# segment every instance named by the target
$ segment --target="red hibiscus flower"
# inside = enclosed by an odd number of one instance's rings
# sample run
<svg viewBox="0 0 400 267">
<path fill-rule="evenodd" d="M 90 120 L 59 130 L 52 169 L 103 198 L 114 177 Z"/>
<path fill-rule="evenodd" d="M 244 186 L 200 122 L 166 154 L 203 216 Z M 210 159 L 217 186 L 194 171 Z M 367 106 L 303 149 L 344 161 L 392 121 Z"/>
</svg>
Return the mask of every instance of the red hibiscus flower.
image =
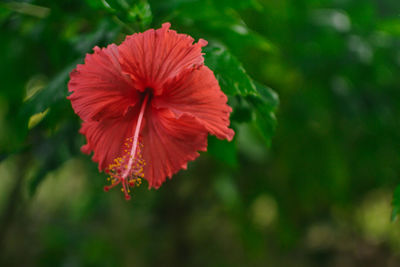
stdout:
<svg viewBox="0 0 400 267">
<path fill-rule="evenodd" d="M 228 128 L 231 109 L 227 104 L 227 98 L 221 90 L 212 71 L 204 65 L 201 49 L 207 42 L 201 39 L 196 44 L 190 36 L 170 30 L 170 23 L 164 23 L 161 29 L 151 29 L 143 33 L 129 35 L 121 45 L 112 44 L 105 48 L 94 47 L 94 54 L 87 54 L 84 64 L 78 66 L 71 72 L 68 87 L 72 94 L 68 97 L 76 114 L 83 120 L 80 132 L 86 136 L 87 142 L 81 149 L 84 153 L 94 152 L 92 159 L 99 164 L 99 170 L 108 173 L 112 185 L 104 187 L 106 191 L 118 184 L 122 184 L 122 190 L 128 200 L 131 187 L 139 186 L 142 178 L 146 179 L 151 187 L 158 188 L 163 182 L 181 169 L 186 169 L 188 161 L 200 156 L 198 151 L 207 151 L 207 137 L 209 133 L 221 139 L 232 140 L 235 131 Z"/>
</svg>

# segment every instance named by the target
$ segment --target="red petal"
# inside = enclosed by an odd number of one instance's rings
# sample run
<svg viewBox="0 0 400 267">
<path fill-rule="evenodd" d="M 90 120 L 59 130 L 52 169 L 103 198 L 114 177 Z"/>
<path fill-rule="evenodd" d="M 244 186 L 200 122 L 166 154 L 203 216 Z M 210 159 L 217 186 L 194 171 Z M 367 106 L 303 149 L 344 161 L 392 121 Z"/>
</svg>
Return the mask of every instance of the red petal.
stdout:
<svg viewBox="0 0 400 267">
<path fill-rule="evenodd" d="M 147 88 L 152 88 L 154 96 L 162 93 L 163 88 L 163 84 L 168 80 L 186 71 L 203 65 L 204 60 L 201 51 L 201 47 L 206 45 L 207 41 L 200 39 L 199 43 L 193 44 L 194 38 L 184 34 L 179 34 L 174 31 L 169 29 L 170 23 L 164 23 L 161 29 L 151 29 L 143 33 L 139 33 L 128 36 L 124 42 L 119 47 L 122 68 L 135 82 L 139 90 L 143 91 Z"/>
<path fill-rule="evenodd" d="M 74 110 L 85 122 L 91 119 L 98 120 L 122 116 L 127 112 L 129 107 L 135 104 L 139 99 L 139 92 L 134 89 L 133 83 L 129 76 L 122 73 L 120 64 L 118 60 L 119 54 L 117 46 L 113 44 L 105 48 L 101 49 L 97 47 L 94 48 L 94 54 L 87 54 L 84 64 L 78 66 L 70 74 L 71 78 L 68 85 L 69 91 L 73 93 L 68 97 L 71 101 Z"/>
<path fill-rule="evenodd" d="M 114 119 L 110 119 L 99 121 L 91 121 L 83 122 L 80 132 L 85 135 L 88 143 L 81 148 L 82 151 L 87 154 L 94 150 L 93 161 L 100 163 L 99 164 L 99 170 L 104 170 L 108 165 L 112 163 L 114 159 L 123 155 L 124 144 L 127 138 L 132 137 L 135 128 L 138 115 L 138 107 L 133 110 L 130 110 L 128 114 L 122 118 Z"/>
<path fill-rule="evenodd" d="M 204 66 L 176 79 L 169 81 L 165 86 L 166 89 L 162 95 L 153 99 L 153 106 L 160 108 L 169 108 L 178 118 L 184 114 L 188 114 L 196 118 L 212 134 L 217 136 L 218 138 L 231 140 L 234 135 L 234 131 L 228 128 L 230 123 L 229 119 L 229 115 L 232 110 L 227 104 L 227 97 L 221 90 L 213 73 L 208 67 Z"/>
<path fill-rule="evenodd" d="M 186 169 L 188 160 L 193 160 L 199 156 L 198 151 L 206 151 L 207 145 L 207 132 L 203 126 L 194 118 L 188 115 L 183 115 L 178 119 L 167 109 L 158 109 L 150 108 L 146 115 L 146 126 L 143 133 L 144 142 L 143 155 L 146 162 L 145 171 L 145 178 L 149 183 L 149 188 L 153 187 L 157 188 L 165 181 L 167 176 L 170 177 L 181 169 Z"/>
</svg>

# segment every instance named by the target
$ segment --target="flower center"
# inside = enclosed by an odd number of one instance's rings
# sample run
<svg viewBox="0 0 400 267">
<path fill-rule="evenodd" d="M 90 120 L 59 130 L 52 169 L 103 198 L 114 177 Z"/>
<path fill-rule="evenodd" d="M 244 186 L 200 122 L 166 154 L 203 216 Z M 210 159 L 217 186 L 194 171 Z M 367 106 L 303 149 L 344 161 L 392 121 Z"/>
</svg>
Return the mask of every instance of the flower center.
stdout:
<svg viewBox="0 0 400 267">
<path fill-rule="evenodd" d="M 103 187 L 105 191 L 109 191 L 112 188 L 121 183 L 122 185 L 121 191 L 124 193 L 126 199 L 128 200 L 131 198 L 129 194 L 130 193 L 130 189 L 140 185 L 142 181 L 140 180 L 144 177 L 144 173 L 143 169 L 146 164 L 142 156 L 143 143 L 139 142 L 139 134 L 141 126 L 143 119 L 144 113 L 148 100 L 150 94 L 147 92 L 142 103 L 135 130 L 133 137 L 127 138 L 125 144 L 124 155 L 121 157 L 117 157 L 112 164 L 109 165 L 105 172 L 110 175 L 107 180 L 111 181 L 111 185 Z"/>
</svg>

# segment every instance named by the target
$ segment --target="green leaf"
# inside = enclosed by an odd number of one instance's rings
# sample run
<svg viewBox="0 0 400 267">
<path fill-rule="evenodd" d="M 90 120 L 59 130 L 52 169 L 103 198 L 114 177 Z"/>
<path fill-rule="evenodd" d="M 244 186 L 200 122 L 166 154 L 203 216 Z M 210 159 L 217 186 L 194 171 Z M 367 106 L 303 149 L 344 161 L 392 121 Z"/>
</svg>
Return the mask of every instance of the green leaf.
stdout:
<svg viewBox="0 0 400 267">
<path fill-rule="evenodd" d="M 255 83 L 257 90 L 259 94 L 259 97 L 251 96 L 247 97 L 248 101 L 253 105 L 255 112 L 255 121 L 256 125 L 263 137 L 268 146 L 270 145 L 271 139 L 275 131 L 276 125 L 277 123 L 275 113 L 277 107 L 279 103 L 279 99 L 277 94 L 271 89 L 259 83 Z"/>
<path fill-rule="evenodd" d="M 247 74 L 245 70 L 239 61 L 225 49 L 220 47 L 211 46 L 204 49 L 205 53 L 205 64 L 211 68 L 216 76 L 218 80 L 222 90 L 225 94 L 233 96 L 238 95 L 244 96 L 253 95 L 257 96 L 258 94 L 255 85 L 251 79 Z"/>
<path fill-rule="evenodd" d="M 106 19 L 100 23 L 95 31 L 88 33 L 84 33 L 75 37 L 70 40 L 71 44 L 75 47 L 76 51 L 83 55 L 86 53 L 91 52 L 94 46 L 99 45 L 99 46 L 103 43 L 107 44 L 113 40 L 114 40 L 120 28 L 112 22 Z"/>
<path fill-rule="evenodd" d="M 258 50 L 266 52 L 272 52 L 276 49 L 266 37 L 251 29 L 247 25 L 243 20 L 238 10 L 249 8 L 261 8 L 256 1 L 241 1 L 225 0 L 221 1 L 202 0 L 200 1 L 179 1 L 175 2 L 175 8 L 171 8 L 175 13 L 174 19 L 188 28 L 184 31 L 189 33 L 196 28 L 195 34 L 210 40 L 217 40 L 222 43 L 237 54 L 248 53 L 248 49 Z M 155 8 L 155 13 L 157 12 L 157 8 Z"/>
<path fill-rule="evenodd" d="M 279 98 L 278 94 L 269 87 L 262 84 L 258 82 L 254 81 L 257 91 L 261 97 L 265 104 L 269 106 L 275 111 L 279 104 Z"/>
<path fill-rule="evenodd" d="M 378 24 L 378 28 L 382 31 L 394 36 L 400 36 L 400 20 L 397 18 L 390 18 L 392 19 L 387 19 L 383 20 Z"/>
<path fill-rule="evenodd" d="M 254 121 L 265 141 L 269 147 L 271 139 L 275 131 L 277 120 L 276 122 L 275 112 L 279 103 L 279 99 L 277 94 L 272 89 L 254 81 L 249 77 L 240 62 L 228 51 L 222 48 L 212 46 L 206 49 L 205 62 L 214 72 L 224 93 L 231 96 L 239 96 L 236 102 L 229 99 L 234 111 L 232 115 L 233 119 L 237 118 L 237 121 L 245 121 L 246 116 L 246 112 L 249 104 L 254 113 Z"/>
<path fill-rule="evenodd" d="M 15 12 L 40 18 L 44 18 L 48 16 L 50 12 L 49 8 L 31 4 L 27 3 L 20 3 L 16 1 L 12 1 L 12 2 L 1 4 L 0 7 L 3 7 Z M 0 12 L 4 14 L 4 11 Z"/>
<path fill-rule="evenodd" d="M 392 210 L 391 219 L 393 222 L 397 219 L 398 215 L 400 212 L 400 185 L 398 185 L 395 190 L 393 195 L 392 206 Z"/>
<path fill-rule="evenodd" d="M 113 17 L 114 21 L 122 26 L 127 29 L 129 34 L 139 31 L 143 31 L 147 29 L 152 21 L 153 18 L 150 5 L 146 0 L 141 0 L 136 2 L 125 0 L 101 0 L 102 5 L 103 9 L 108 11 Z"/>
<path fill-rule="evenodd" d="M 22 112 L 28 118 L 35 114 L 45 111 L 49 107 L 63 99 L 67 96 L 67 83 L 71 70 L 76 66 L 77 62 L 74 62 L 66 67 L 53 78 L 46 87 L 33 96 L 26 102 Z"/>
<path fill-rule="evenodd" d="M 233 108 L 233 111 L 230 116 L 231 120 L 234 121 L 241 123 L 244 122 L 248 122 L 252 120 L 253 114 L 253 109 L 248 102 L 243 99 L 239 96 L 235 96 L 237 97 L 229 97 L 228 100 L 229 105 Z"/>
<path fill-rule="evenodd" d="M 140 2 L 136 4 L 130 9 L 128 13 L 128 17 L 129 21 L 136 22 L 140 27 L 142 31 L 148 28 L 153 19 L 151 9 L 149 3 L 146 1 L 140 1 Z"/>
</svg>

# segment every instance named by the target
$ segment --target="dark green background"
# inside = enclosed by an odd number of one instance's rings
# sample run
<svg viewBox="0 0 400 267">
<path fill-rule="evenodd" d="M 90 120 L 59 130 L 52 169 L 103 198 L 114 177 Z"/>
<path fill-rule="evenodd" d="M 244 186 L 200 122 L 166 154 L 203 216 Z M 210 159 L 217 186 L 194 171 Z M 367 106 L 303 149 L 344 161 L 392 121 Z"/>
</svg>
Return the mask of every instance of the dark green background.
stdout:
<svg viewBox="0 0 400 267">
<path fill-rule="evenodd" d="M 396 191 L 393 218 L 391 204 L 393 192 L 400 179 L 400 1 L 396 0 L 164 0 L 157 1 L 111 0 L 80 0 L 68 1 L 39 0 L 35 1 L 0 1 L 0 246 L 1 266 L 312 266 L 400 266 L 400 228 L 395 216 L 400 209 L 400 189 Z M 105 175 L 98 173 L 96 164 L 78 150 L 85 140 L 78 133 L 80 122 L 66 99 L 68 74 L 95 45 L 119 44 L 127 34 L 158 27 L 168 20 L 178 32 L 209 40 L 204 61 L 215 73 L 234 110 L 231 120 L 237 135 L 231 143 L 209 138 L 209 150 L 158 190 L 147 190 L 147 183 L 135 191 L 132 201 L 126 202 L 118 189 L 104 194 Z"/>
</svg>

